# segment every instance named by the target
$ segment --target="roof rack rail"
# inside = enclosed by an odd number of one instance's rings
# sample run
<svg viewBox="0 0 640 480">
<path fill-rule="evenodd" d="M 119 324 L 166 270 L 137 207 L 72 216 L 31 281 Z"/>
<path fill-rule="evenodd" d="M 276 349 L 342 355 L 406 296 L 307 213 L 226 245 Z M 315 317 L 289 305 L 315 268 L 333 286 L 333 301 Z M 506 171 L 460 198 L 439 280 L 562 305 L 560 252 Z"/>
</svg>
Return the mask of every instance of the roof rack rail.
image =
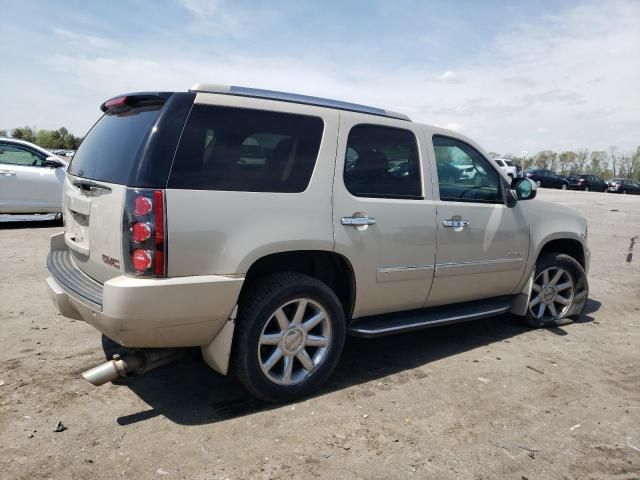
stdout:
<svg viewBox="0 0 640 480">
<path fill-rule="evenodd" d="M 204 84 L 200 83 L 193 86 L 189 91 L 196 92 L 224 94 L 274 100 L 304 104 L 336 109 L 363 113 L 385 117 L 411 121 L 407 115 L 379 108 L 341 101 L 312 96 L 276 91 L 245 87 L 210 84 Z"/>
</svg>

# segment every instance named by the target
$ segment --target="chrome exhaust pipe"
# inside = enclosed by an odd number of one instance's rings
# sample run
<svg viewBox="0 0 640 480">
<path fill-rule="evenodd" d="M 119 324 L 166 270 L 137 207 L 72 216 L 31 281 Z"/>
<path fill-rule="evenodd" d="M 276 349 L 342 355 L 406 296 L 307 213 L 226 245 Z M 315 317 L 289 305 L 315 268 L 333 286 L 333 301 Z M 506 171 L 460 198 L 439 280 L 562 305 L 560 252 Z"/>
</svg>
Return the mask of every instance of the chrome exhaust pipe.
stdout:
<svg viewBox="0 0 640 480">
<path fill-rule="evenodd" d="M 82 373 L 83 377 L 95 386 L 99 386 L 116 380 L 121 377 L 126 377 L 132 375 L 141 375 L 160 366 L 173 362 L 182 356 L 184 352 L 182 349 L 133 349 L 122 356 L 115 354 L 112 359 Z"/>
</svg>

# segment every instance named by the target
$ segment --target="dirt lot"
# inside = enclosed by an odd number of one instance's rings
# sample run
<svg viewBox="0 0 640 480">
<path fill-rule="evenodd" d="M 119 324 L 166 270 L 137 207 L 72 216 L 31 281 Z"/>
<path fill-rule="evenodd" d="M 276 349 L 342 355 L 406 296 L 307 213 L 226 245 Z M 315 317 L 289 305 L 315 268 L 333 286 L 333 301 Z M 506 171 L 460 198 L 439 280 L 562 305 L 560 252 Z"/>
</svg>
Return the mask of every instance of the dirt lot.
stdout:
<svg viewBox="0 0 640 480">
<path fill-rule="evenodd" d="M 0 479 L 134 479 L 341 478 L 562 479 L 640 478 L 640 245 L 636 245 L 634 259 L 626 261 L 631 237 L 640 235 L 640 197 L 578 192 L 541 191 L 539 197 L 572 206 L 588 215 L 590 243 L 593 253 L 590 276 L 591 294 L 586 314 L 579 322 L 552 330 L 529 330 L 509 316 L 375 340 L 350 339 L 336 373 L 322 393 L 301 403 L 269 407 L 250 399 L 234 381 L 212 372 L 196 359 L 174 364 L 123 384 L 95 388 L 81 378 L 79 372 L 104 360 L 100 335 L 86 324 L 57 316 L 46 292 L 44 265 L 49 236 L 61 228 L 50 223 L 13 222 L 0 224 L 0 412 Z M 68 430 L 53 432 L 60 421 Z"/>
</svg>

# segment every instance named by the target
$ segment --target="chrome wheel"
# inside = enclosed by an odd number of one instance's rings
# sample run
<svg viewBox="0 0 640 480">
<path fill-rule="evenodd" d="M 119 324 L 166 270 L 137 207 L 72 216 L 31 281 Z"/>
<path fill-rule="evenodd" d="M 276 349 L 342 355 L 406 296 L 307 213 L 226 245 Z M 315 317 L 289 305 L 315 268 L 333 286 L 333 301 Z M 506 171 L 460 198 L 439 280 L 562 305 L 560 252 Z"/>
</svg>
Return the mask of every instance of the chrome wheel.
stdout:
<svg viewBox="0 0 640 480">
<path fill-rule="evenodd" d="M 332 339 L 331 323 L 327 311 L 317 302 L 308 298 L 299 298 L 288 302 L 279 307 L 268 319 L 260 335 L 258 345 L 258 358 L 262 372 L 271 381 L 280 385 L 296 385 L 308 378 L 325 361 Z"/>
<path fill-rule="evenodd" d="M 567 184 L 565 184 L 563 183 L 561 187 L 562 190 L 567 190 Z"/>
<path fill-rule="evenodd" d="M 537 274 L 534 280 L 530 300 L 528 306 L 531 315 L 538 320 L 557 320 L 563 318 L 568 312 L 573 302 L 575 291 L 575 287 L 573 279 L 569 272 L 560 267 L 550 267 Z"/>
</svg>

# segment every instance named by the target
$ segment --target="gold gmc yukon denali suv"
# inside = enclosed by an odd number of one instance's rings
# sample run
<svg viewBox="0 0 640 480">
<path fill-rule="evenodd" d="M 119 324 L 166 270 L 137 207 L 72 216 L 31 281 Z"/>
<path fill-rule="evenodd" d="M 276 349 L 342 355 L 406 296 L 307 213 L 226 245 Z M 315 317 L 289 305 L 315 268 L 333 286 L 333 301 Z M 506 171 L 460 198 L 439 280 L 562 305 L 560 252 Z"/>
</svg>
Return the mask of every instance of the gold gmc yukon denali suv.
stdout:
<svg viewBox="0 0 640 480">
<path fill-rule="evenodd" d="M 288 401 L 313 393 L 333 372 L 347 336 L 376 337 L 511 312 L 534 327 L 555 326 L 581 314 L 587 301 L 589 256 L 586 219 L 574 210 L 536 200 L 536 184 L 525 178 L 509 179 L 475 142 L 455 132 L 412 122 L 407 116 L 377 108 L 314 97 L 248 88 L 198 84 L 186 92 L 146 92 L 118 96 L 101 104 L 102 116 L 86 136 L 67 170 L 63 195 L 64 233 L 53 236 L 47 261 L 49 293 L 62 315 L 85 321 L 127 350 L 83 374 L 97 385 L 172 361 L 187 347 L 200 347 L 204 361 L 220 374 L 233 373 L 252 395 L 268 401 Z"/>
</svg>

